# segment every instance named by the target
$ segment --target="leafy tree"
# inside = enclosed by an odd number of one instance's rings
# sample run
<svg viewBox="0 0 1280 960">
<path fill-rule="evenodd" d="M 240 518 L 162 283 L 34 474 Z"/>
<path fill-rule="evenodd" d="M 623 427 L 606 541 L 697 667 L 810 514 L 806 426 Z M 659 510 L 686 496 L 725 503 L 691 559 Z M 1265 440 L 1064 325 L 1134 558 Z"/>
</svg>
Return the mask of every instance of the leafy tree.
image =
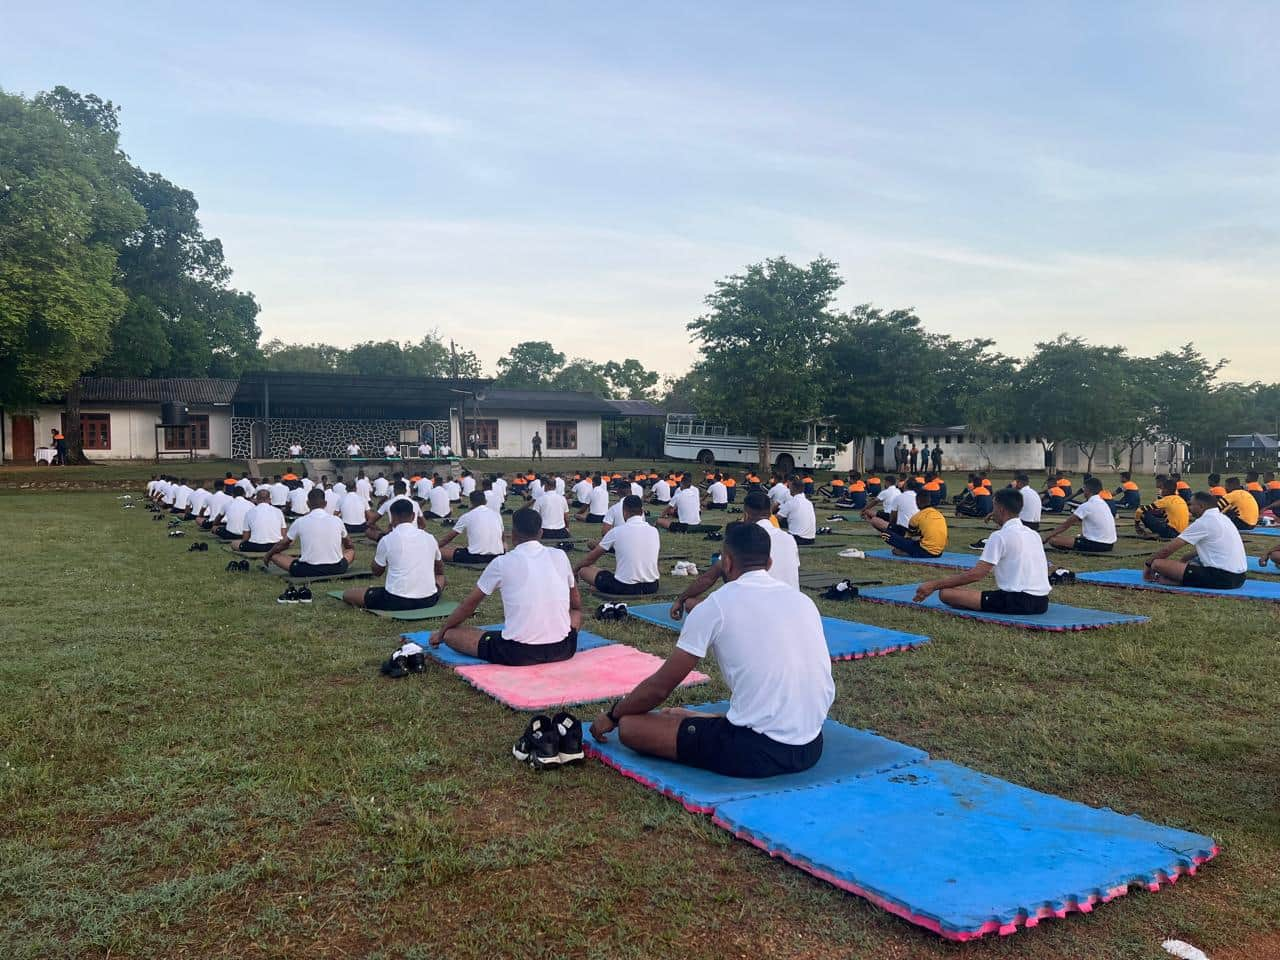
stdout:
<svg viewBox="0 0 1280 960">
<path fill-rule="evenodd" d="M 77 378 L 106 353 L 112 327 L 125 312 L 129 299 L 113 284 L 121 241 L 141 224 L 144 212 L 117 178 L 117 135 L 110 122 L 86 128 L 66 123 L 48 106 L 0 92 L 0 404 L 21 408 L 44 398 L 65 394 L 68 398 L 68 445 L 72 461 L 81 459 Z M 107 118 L 115 117 L 114 105 L 92 98 L 84 107 Z"/>
<path fill-rule="evenodd" d="M 600 397 L 608 397 L 610 390 L 609 383 L 605 375 L 603 366 L 588 360 L 579 358 L 573 360 L 559 370 L 552 378 L 550 386 L 558 390 L 587 392 Z"/>
<path fill-rule="evenodd" d="M 278 339 L 273 339 L 262 346 L 260 353 L 260 362 L 263 369 L 282 372 L 332 373 L 338 370 L 346 351 L 341 348 L 322 343 L 296 344 L 286 343 Z"/>
<path fill-rule="evenodd" d="M 645 400 L 652 400 L 659 378 L 657 373 L 646 369 L 639 361 L 628 357 L 620 364 L 614 361 L 609 361 L 604 364 L 602 372 L 609 385 L 609 396 L 616 399 Z"/>
<path fill-rule="evenodd" d="M 696 368 L 706 385 L 699 398 L 699 412 L 721 418 L 759 437 L 760 469 L 767 470 L 771 464 L 770 437 L 792 435 L 799 423 L 822 413 L 825 381 L 824 366 L 813 359 L 825 350 L 836 324 L 829 307 L 842 283 L 836 263 L 820 257 L 804 268 L 780 257 L 748 266 L 744 272 L 722 279 L 705 301 L 710 310 L 687 325 L 703 351 Z"/>
<path fill-rule="evenodd" d="M 945 335 L 931 335 L 928 339 L 930 369 L 925 372 L 921 380 L 909 382 L 927 396 L 926 407 L 922 420 L 943 425 L 957 425 L 966 421 L 965 413 L 971 400 L 983 396 L 992 385 L 1010 382 L 1017 367 L 1013 359 L 993 350 L 994 341 L 983 338 L 960 340 Z"/>
<path fill-rule="evenodd" d="M 1226 395 L 1214 396 L 1219 387 L 1217 377 L 1226 364 L 1225 360 L 1209 361 L 1189 342 L 1176 351 L 1165 351 L 1146 361 L 1149 372 L 1152 419 L 1155 431 L 1168 440 L 1185 442 L 1190 446 L 1193 457 L 1213 458 L 1220 446 L 1215 439 L 1221 416 L 1228 415 L 1234 404 L 1234 398 Z M 1231 431 L 1229 426 L 1221 432 L 1223 437 Z"/>
<path fill-rule="evenodd" d="M 496 386 L 517 389 L 536 389 L 549 387 L 565 363 L 565 356 L 546 341 L 526 341 L 514 346 L 505 357 L 499 359 L 497 363 L 498 376 L 495 381 Z"/>
</svg>

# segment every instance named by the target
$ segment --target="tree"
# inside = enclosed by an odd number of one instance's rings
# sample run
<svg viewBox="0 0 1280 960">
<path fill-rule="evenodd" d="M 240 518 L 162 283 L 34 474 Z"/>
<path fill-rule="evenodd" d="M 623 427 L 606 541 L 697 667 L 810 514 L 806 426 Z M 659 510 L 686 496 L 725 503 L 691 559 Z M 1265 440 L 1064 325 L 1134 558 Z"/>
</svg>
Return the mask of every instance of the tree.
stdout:
<svg viewBox="0 0 1280 960">
<path fill-rule="evenodd" d="M 579 358 L 573 360 L 559 370 L 551 380 L 550 386 L 558 390 L 587 392 L 603 398 L 609 395 L 610 387 L 602 366 L 591 361 Z"/>
<path fill-rule="evenodd" d="M 337 372 L 345 353 L 341 348 L 321 343 L 299 344 L 290 344 L 274 338 L 262 346 L 260 353 L 260 361 L 263 369 L 281 372 L 329 373 Z"/>
<path fill-rule="evenodd" d="M 565 356 L 546 341 L 526 341 L 514 346 L 507 355 L 497 361 L 498 378 L 494 381 L 496 386 L 517 389 L 537 389 L 549 387 L 556 375 L 565 364 Z"/>
<path fill-rule="evenodd" d="M 645 400 L 652 400 L 659 377 L 657 373 L 646 369 L 639 361 L 628 357 L 620 364 L 614 361 L 609 361 L 604 364 L 602 372 L 609 385 L 610 391 L 609 396 L 616 399 Z"/>
<path fill-rule="evenodd" d="M 1013 359 L 993 350 L 994 341 L 983 338 L 960 340 L 944 335 L 930 335 L 928 339 L 930 368 L 920 380 L 911 384 L 926 395 L 924 420 L 943 425 L 957 425 L 966 421 L 965 413 L 972 399 L 983 396 L 992 385 L 1010 382 L 1017 368 Z"/>
<path fill-rule="evenodd" d="M 1225 360 L 1209 361 L 1189 342 L 1176 351 L 1165 351 L 1147 361 L 1151 391 L 1152 420 L 1155 431 L 1169 441 L 1185 442 L 1190 447 L 1192 456 L 1215 456 L 1215 441 L 1212 436 L 1218 428 L 1216 422 L 1231 406 L 1227 397 L 1212 397 L 1218 388 L 1217 377 L 1226 364 Z"/>
<path fill-rule="evenodd" d="M 94 99 L 85 105 L 108 119 L 94 128 L 78 128 L 64 122 L 50 107 L 0 92 L 0 403 L 8 407 L 24 407 L 51 396 L 68 396 L 67 431 L 71 461 L 81 460 L 77 381 L 108 349 L 112 327 L 124 313 L 129 299 L 114 283 L 119 245 L 142 221 L 144 213 L 120 182 L 114 165 L 117 152 L 113 104 Z"/>
<path fill-rule="evenodd" d="M 723 419 L 759 437 L 760 470 L 770 469 L 770 437 L 792 435 L 802 421 L 819 416 L 825 392 L 823 364 L 814 361 L 828 346 L 835 324 L 829 308 L 842 283 L 836 263 L 820 257 L 804 268 L 779 257 L 748 266 L 744 272 L 722 279 L 705 301 L 710 310 L 687 325 L 703 351 L 696 368 L 708 387 L 699 398 L 699 412 Z"/>
</svg>

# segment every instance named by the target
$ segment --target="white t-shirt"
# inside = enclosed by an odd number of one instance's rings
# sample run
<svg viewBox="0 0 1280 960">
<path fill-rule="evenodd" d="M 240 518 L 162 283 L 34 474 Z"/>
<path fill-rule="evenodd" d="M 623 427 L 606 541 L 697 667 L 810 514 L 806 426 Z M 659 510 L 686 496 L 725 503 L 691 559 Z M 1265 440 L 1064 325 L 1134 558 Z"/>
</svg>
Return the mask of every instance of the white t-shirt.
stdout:
<svg viewBox="0 0 1280 960">
<path fill-rule="evenodd" d="M 389 443 L 383 447 L 384 453 L 388 458 L 395 457 L 398 453 L 398 448 L 393 444 Z"/>
<path fill-rule="evenodd" d="M 203 488 L 197 488 L 192 494 L 188 506 L 190 513 L 194 516 L 201 516 L 211 500 L 212 494 Z"/>
<path fill-rule="evenodd" d="M 451 479 L 445 482 L 443 486 L 448 496 L 449 502 L 458 502 L 461 498 L 461 485 L 456 481 Z"/>
<path fill-rule="evenodd" d="M 660 479 L 653 484 L 652 492 L 656 501 L 660 503 L 665 503 L 669 502 L 671 495 L 671 486 L 666 479 Z"/>
<path fill-rule="evenodd" d="M 700 497 L 696 488 L 691 486 L 676 491 L 671 498 L 670 504 L 676 507 L 678 521 L 687 524 L 700 524 Z"/>
<path fill-rule="evenodd" d="M 337 481 L 332 488 L 333 492 L 340 498 L 346 495 L 348 489 L 343 481 Z"/>
<path fill-rule="evenodd" d="M 258 503 L 250 509 L 245 520 L 245 525 L 249 535 L 249 541 L 256 544 L 274 544 L 281 539 L 286 525 L 283 513 L 277 506 L 269 503 Z"/>
<path fill-rule="evenodd" d="M 299 487 L 290 491 L 288 502 L 289 510 L 296 515 L 306 515 L 309 511 L 309 507 L 307 502 L 308 490 L 304 487 Z"/>
<path fill-rule="evenodd" d="M 275 482 L 270 487 L 270 504 L 277 507 L 283 507 L 288 503 L 289 488 L 284 482 Z"/>
<path fill-rule="evenodd" d="M 173 483 L 165 482 L 162 497 L 162 502 L 168 505 L 172 505 L 175 501 L 177 489 L 177 485 Z"/>
<path fill-rule="evenodd" d="M 726 485 L 720 481 L 714 481 L 708 488 L 711 504 L 728 504 L 728 491 Z"/>
<path fill-rule="evenodd" d="M 378 509 L 378 517 L 388 516 L 392 504 L 398 500 L 404 500 L 410 503 L 413 507 L 415 520 L 422 516 L 422 511 L 418 504 L 406 494 L 399 494 L 386 500 Z"/>
<path fill-rule="evenodd" d="M 1028 484 L 1019 490 L 1023 500 L 1023 505 L 1018 518 L 1023 522 L 1038 523 L 1042 518 L 1042 502 L 1039 494 Z"/>
<path fill-rule="evenodd" d="M 629 584 L 658 582 L 660 575 L 659 568 L 660 536 L 658 530 L 646 522 L 643 516 L 634 516 L 615 526 L 601 539 L 600 544 L 606 551 L 614 553 L 616 558 L 615 577 L 619 582 Z"/>
<path fill-rule="evenodd" d="M 299 444 L 292 444 L 289 448 L 289 452 L 291 456 L 296 457 L 300 456 L 304 450 Z"/>
<path fill-rule="evenodd" d="M 340 519 L 323 511 L 315 510 L 293 521 L 287 532 L 288 539 L 300 544 L 300 558 L 305 564 L 336 564 L 343 559 L 342 542 L 347 533 Z"/>
<path fill-rule="evenodd" d="M 504 478 L 498 477 L 493 480 L 492 485 L 493 489 L 498 492 L 499 495 L 504 501 L 507 495 L 508 483 Z"/>
<path fill-rule="evenodd" d="M 896 500 L 894 506 L 897 513 L 896 523 L 903 527 L 907 527 L 911 519 L 919 510 L 917 496 L 914 491 L 904 491 Z"/>
<path fill-rule="evenodd" d="M 227 504 L 230 502 L 231 498 L 224 490 L 220 489 L 211 494 L 207 506 L 207 515 L 210 521 L 217 520 L 223 513 Z"/>
<path fill-rule="evenodd" d="M 528 488 L 529 496 L 536 501 L 541 497 L 544 491 L 543 483 L 539 478 L 531 481 Z"/>
<path fill-rule="evenodd" d="M 773 525 L 769 519 L 758 521 L 758 526 L 762 527 L 769 534 L 771 564 L 768 572 L 771 577 L 798 590 L 799 586 L 800 558 L 797 543 L 793 536 Z"/>
<path fill-rule="evenodd" d="M 1231 573 L 1247 572 L 1248 562 L 1240 533 L 1233 523 L 1215 507 L 1207 510 L 1198 518 L 1192 521 L 1177 537 L 1186 543 L 1195 546 L 1198 560 L 1201 566 L 1214 568 Z"/>
<path fill-rule="evenodd" d="M 374 496 L 381 497 L 386 496 L 390 488 L 390 482 L 385 476 L 378 476 L 373 482 L 372 487 Z"/>
<path fill-rule="evenodd" d="M 788 487 L 784 484 L 779 482 L 775 484 L 769 489 L 768 494 L 769 499 L 775 503 L 782 503 L 789 499 L 791 495 Z"/>
<path fill-rule="evenodd" d="M 584 505 L 588 504 L 592 487 L 591 483 L 584 479 L 578 481 L 572 486 L 571 491 L 577 504 Z"/>
<path fill-rule="evenodd" d="M 353 525 L 360 525 L 366 523 L 365 512 L 368 506 L 360 493 L 356 491 L 351 491 L 342 497 L 339 507 L 339 515 L 344 524 Z"/>
<path fill-rule="evenodd" d="M 897 501 L 902 495 L 903 491 L 892 483 L 881 490 L 877 498 L 882 509 L 885 513 L 892 514 L 896 506 Z"/>
<path fill-rule="evenodd" d="M 332 515 L 336 515 L 338 511 L 341 497 L 332 486 L 324 491 L 325 501 L 325 505 L 324 510 Z"/>
<path fill-rule="evenodd" d="M 351 457 L 355 457 L 359 455 L 360 451 L 360 445 L 352 443 L 346 447 L 347 456 Z"/>
<path fill-rule="evenodd" d="M 358 477 L 354 482 L 354 489 L 363 497 L 367 505 L 371 498 L 373 489 L 372 484 L 367 477 Z"/>
<path fill-rule="evenodd" d="M 643 487 L 638 483 L 634 481 L 630 481 L 630 494 L 642 498 L 644 494 Z"/>
<path fill-rule="evenodd" d="M 239 536 L 245 532 L 245 518 L 253 506 L 252 502 L 243 497 L 231 498 L 224 510 L 223 515 L 227 532 Z"/>
<path fill-rule="evenodd" d="M 709 595 L 687 615 L 676 648 L 699 658 L 713 652 L 730 693 L 729 723 L 749 728 L 782 744 L 804 745 L 818 737 L 835 695 L 830 658 L 821 618 L 812 600 L 762 571 L 750 571 Z"/>
<path fill-rule="evenodd" d="M 1082 523 L 1082 536 L 1091 541 L 1104 544 L 1113 544 L 1117 542 L 1117 535 L 1114 516 L 1109 505 L 1098 495 L 1092 495 L 1072 512 Z"/>
<path fill-rule="evenodd" d="M 554 482 L 554 486 L 555 492 L 563 496 L 565 492 L 565 482 L 562 477 L 556 476 Z"/>
<path fill-rule="evenodd" d="M 451 447 L 447 444 L 441 444 L 439 451 L 439 456 L 448 458 L 447 457 L 451 456 Z"/>
<path fill-rule="evenodd" d="M 554 531 L 564 529 L 567 515 L 569 508 L 566 499 L 560 494 L 550 491 L 546 491 L 534 503 L 532 508 L 538 513 L 542 521 L 542 529 Z"/>
<path fill-rule="evenodd" d="M 182 510 L 186 510 L 188 506 L 193 489 L 185 484 L 180 484 L 176 490 L 173 504 L 175 508 Z"/>
<path fill-rule="evenodd" d="M 430 477 L 420 477 L 415 486 L 415 493 L 418 498 L 424 500 L 428 499 L 430 491 L 433 487 L 433 483 Z"/>
<path fill-rule="evenodd" d="M 474 476 L 464 475 L 459 482 L 460 490 L 462 496 L 469 496 L 476 488 L 476 481 Z"/>
<path fill-rule="evenodd" d="M 1040 535 L 1023 525 L 1020 519 L 1011 518 L 987 538 L 980 560 L 993 565 L 996 584 L 1000 590 L 1047 597 L 1050 592 L 1047 561 Z"/>
<path fill-rule="evenodd" d="M 449 516 L 450 512 L 450 498 L 445 485 L 430 488 L 427 496 L 429 511 L 439 517 Z"/>
<path fill-rule="evenodd" d="M 472 554 L 485 555 L 499 555 L 505 553 L 505 546 L 503 542 L 504 523 L 496 507 L 491 508 L 487 506 L 473 508 L 459 517 L 453 528 L 454 532 L 467 537 L 467 551 Z"/>
<path fill-rule="evenodd" d="M 779 507 L 778 516 L 787 520 L 787 532 L 796 537 L 811 539 L 815 537 L 817 527 L 815 510 L 813 504 L 801 493 L 793 495 Z"/>
<path fill-rule="evenodd" d="M 314 482 L 308 477 L 303 476 L 300 481 L 304 490 L 305 490 L 309 493 L 311 489 L 315 486 Z"/>
<path fill-rule="evenodd" d="M 239 486 L 247 495 L 251 496 L 255 491 L 254 483 L 247 477 L 243 477 L 237 481 L 236 486 Z"/>
<path fill-rule="evenodd" d="M 413 599 L 429 597 L 438 592 L 434 576 L 435 565 L 441 556 L 436 539 L 412 523 L 400 523 L 379 540 L 375 552 L 374 563 L 386 568 L 385 590 L 395 596 Z"/>
<path fill-rule="evenodd" d="M 588 502 L 589 504 L 588 510 L 591 515 L 603 517 L 608 512 L 609 504 L 609 499 L 608 488 L 603 484 L 596 484 L 592 486 Z"/>
<path fill-rule="evenodd" d="M 619 500 L 610 507 L 605 515 L 602 526 L 616 527 L 622 524 L 625 520 L 624 515 L 623 501 Z"/>
<path fill-rule="evenodd" d="M 569 603 L 575 575 L 563 550 L 547 548 L 537 541 L 526 541 L 488 564 L 475 585 L 488 596 L 500 589 L 504 613 L 503 636 L 512 641 L 536 645 L 561 642 L 568 635 L 570 627 Z"/>
<path fill-rule="evenodd" d="M 419 455 L 423 457 L 429 457 L 432 453 L 430 444 L 424 442 L 419 445 L 418 450 Z"/>
<path fill-rule="evenodd" d="M 503 498 L 497 489 L 489 489 L 484 492 L 485 502 L 485 507 L 491 510 L 495 513 L 500 514 L 503 503 Z"/>
</svg>

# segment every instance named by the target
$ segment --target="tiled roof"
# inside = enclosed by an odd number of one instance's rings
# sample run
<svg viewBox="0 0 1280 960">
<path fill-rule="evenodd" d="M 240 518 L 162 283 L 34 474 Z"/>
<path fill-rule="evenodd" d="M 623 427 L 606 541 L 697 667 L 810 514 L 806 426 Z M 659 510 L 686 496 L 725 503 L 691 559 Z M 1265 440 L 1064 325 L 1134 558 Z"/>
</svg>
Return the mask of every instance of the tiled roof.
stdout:
<svg viewBox="0 0 1280 960">
<path fill-rule="evenodd" d="M 200 405 L 230 404 L 239 381 L 228 379 L 210 379 L 180 378 L 167 379 L 98 377 L 81 379 L 81 401 L 92 403 L 114 402 L 125 403 L 160 403 L 171 401 Z"/>
<path fill-rule="evenodd" d="M 478 399 L 482 414 L 486 408 L 494 410 L 525 411 L 540 413 L 572 413 L 610 415 L 618 412 L 610 403 L 586 392 L 545 390 L 519 390 L 492 388 L 482 391 Z"/>
</svg>

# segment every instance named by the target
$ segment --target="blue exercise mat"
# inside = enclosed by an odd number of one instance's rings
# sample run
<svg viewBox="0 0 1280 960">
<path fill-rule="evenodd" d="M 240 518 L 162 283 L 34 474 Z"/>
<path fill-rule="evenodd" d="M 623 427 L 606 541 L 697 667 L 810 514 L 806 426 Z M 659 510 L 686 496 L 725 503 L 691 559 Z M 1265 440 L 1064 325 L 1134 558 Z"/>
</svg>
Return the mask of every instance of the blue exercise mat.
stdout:
<svg viewBox="0 0 1280 960">
<path fill-rule="evenodd" d="M 1261 566 L 1258 557 L 1248 557 L 1248 572 L 1251 574 L 1258 574 L 1266 576 L 1276 576 L 1280 577 L 1280 565 L 1270 561 L 1266 566 Z"/>
<path fill-rule="evenodd" d="M 825 637 L 831 658 L 835 660 L 859 659 L 864 657 L 882 655 L 914 647 L 929 642 L 929 637 L 838 618 L 824 616 L 822 619 Z M 630 616 L 673 630 L 680 630 L 682 622 L 671 620 L 669 616 L 670 604 L 654 603 L 629 607 Z"/>
<path fill-rule="evenodd" d="M 895 555 L 891 549 L 881 549 L 866 552 L 866 558 L 871 559 L 890 560 L 961 569 L 972 569 L 979 561 L 979 556 L 949 552 L 945 552 L 935 558 L 920 558 Z"/>
<path fill-rule="evenodd" d="M 897 586 L 868 588 L 860 590 L 860 597 L 867 600 L 903 606 L 1032 630 L 1065 631 L 1092 629 L 1125 624 L 1145 623 L 1150 618 L 1050 603 L 1046 613 L 1041 615 L 1015 615 L 958 609 L 944 605 L 936 592 L 920 604 L 912 601 L 918 584 L 906 584 Z"/>
<path fill-rule="evenodd" d="M 1140 884 L 1152 890 L 1196 868 L 1219 852 L 1213 839 L 1033 791 L 948 762 L 930 760 L 890 772 L 801 791 L 724 802 L 715 809 L 715 824 L 800 868 L 952 940 L 969 940 L 991 933 L 1008 934 L 1046 918 L 1078 910 L 1086 912 Z"/>
<path fill-rule="evenodd" d="M 734 778 L 638 753 L 621 744 L 615 731 L 603 745 L 587 735 L 584 739 L 587 751 L 623 774 L 678 801 L 693 812 L 709 813 L 728 801 L 792 791 L 880 773 L 920 762 L 928 758 L 924 751 L 828 719 L 823 726 L 823 750 L 821 758 L 815 766 L 801 773 L 758 779 Z M 719 713 L 727 712 L 729 704 L 723 701 L 690 708 Z"/>
<path fill-rule="evenodd" d="M 1273 526 L 1269 527 L 1257 526 L 1252 529 L 1247 531 L 1242 531 L 1242 535 L 1280 536 L 1280 526 Z"/>
<path fill-rule="evenodd" d="M 1142 570 L 1126 569 L 1112 570 L 1077 574 L 1077 581 L 1124 588 L 1153 590 L 1165 592 L 1242 598 L 1280 603 L 1280 583 L 1270 581 L 1248 580 L 1239 588 L 1230 590 L 1207 589 L 1160 583 L 1151 583 L 1143 580 Z"/>
<path fill-rule="evenodd" d="M 488 662 L 458 652 L 442 643 L 439 647 L 431 648 L 428 642 L 433 631 L 419 631 L 401 634 L 402 639 L 415 642 L 422 646 L 426 656 L 446 666 L 452 667 L 478 665 Z M 609 645 L 614 642 L 580 629 L 578 635 L 577 650 L 581 651 Z M 489 624 L 481 629 L 499 629 L 502 624 Z"/>
</svg>

